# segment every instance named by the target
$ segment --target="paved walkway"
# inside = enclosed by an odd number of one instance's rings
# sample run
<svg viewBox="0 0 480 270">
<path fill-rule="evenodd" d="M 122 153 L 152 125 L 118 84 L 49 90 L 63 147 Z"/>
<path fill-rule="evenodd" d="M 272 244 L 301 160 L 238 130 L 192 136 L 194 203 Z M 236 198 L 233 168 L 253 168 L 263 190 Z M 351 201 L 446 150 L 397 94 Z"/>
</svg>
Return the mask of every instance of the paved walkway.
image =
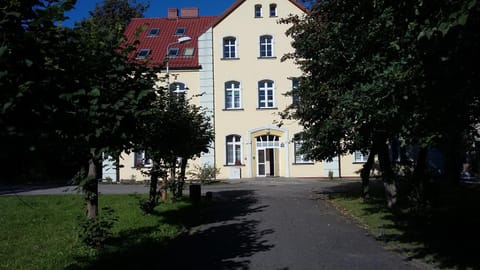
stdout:
<svg viewBox="0 0 480 270">
<path fill-rule="evenodd" d="M 291 179 L 263 179 L 249 182 L 235 182 L 224 185 L 203 186 L 203 191 L 212 191 L 214 203 L 208 211 L 201 214 L 200 223 L 192 227 L 189 234 L 174 241 L 167 251 L 159 255 L 156 261 L 172 261 L 161 259 L 177 257 L 180 253 L 184 259 L 175 260 L 175 269 L 248 269 L 256 270 L 343 269 L 423 269 L 419 266 L 407 261 L 397 254 L 385 250 L 380 242 L 376 241 L 363 230 L 342 216 L 326 202 L 319 198 L 319 192 L 334 192 L 351 187 L 355 183 Z M 143 185 L 100 185 L 100 193 L 118 193 L 147 192 L 148 188 Z M 10 187 L 19 194 L 61 194 L 74 192 L 72 187 L 50 187 L 46 189 L 36 188 L 30 190 Z"/>
</svg>

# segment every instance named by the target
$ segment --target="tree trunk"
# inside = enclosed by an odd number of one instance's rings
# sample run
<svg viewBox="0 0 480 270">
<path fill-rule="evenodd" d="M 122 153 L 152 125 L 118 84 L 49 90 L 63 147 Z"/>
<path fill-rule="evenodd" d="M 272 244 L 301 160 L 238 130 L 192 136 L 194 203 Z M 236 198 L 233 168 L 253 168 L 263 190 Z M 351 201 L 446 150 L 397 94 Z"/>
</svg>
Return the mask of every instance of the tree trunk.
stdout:
<svg viewBox="0 0 480 270">
<path fill-rule="evenodd" d="M 91 220 L 97 218 L 98 214 L 98 191 L 97 168 L 97 161 L 95 153 L 95 149 L 91 149 L 86 183 L 84 184 L 83 188 L 86 198 L 86 206 L 87 218 Z"/>
<path fill-rule="evenodd" d="M 167 175 L 165 174 L 162 179 L 161 196 L 163 202 L 165 202 L 167 199 Z"/>
<path fill-rule="evenodd" d="M 391 209 L 395 209 L 397 201 L 397 192 L 396 183 L 393 171 L 389 154 L 387 142 L 386 138 L 383 134 L 379 134 L 376 139 L 376 146 L 375 146 L 378 151 L 378 155 L 380 166 L 382 173 L 382 177 L 384 185 L 386 198 L 387 202 L 387 206 Z"/>
<path fill-rule="evenodd" d="M 421 197 L 424 197 L 426 178 L 427 177 L 425 173 L 426 170 L 427 160 L 428 149 L 426 147 L 422 147 L 419 151 L 417 158 L 417 160 L 413 174 L 413 179 L 414 183 L 413 183 L 418 192 Z"/>
<path fill-rule="evenodd" d="M 178 181 L 177 190 L 177 197 L 179 198 L 183 196 L 183 191 L 185 180 L 186 169 L 187 163 L 187 158 L 182 158 L 181 161 L 181 168 L 179 177 Z"/>
<path fill-rule="evenodd" d="M 155 161 L 150 171 L 150 184 L 149 195 L 148 208 L 147 210 L 150 214 L 158 203 L 158 194 L 157 190 L 158 186 L 158 175 L 159 177 L 158 170 L 158 165 Z"/>
<path fill-rule="evenodd" d="M 370 174 L 374 161 L 374 160 L 376 153 L 375 147 L 372 145 L 367 161 L 363 166 L 362 171 L 361 169 L 362 189 L 362 197 L 364 200 L 368 200 L 370 196 L 369 191 L 369 180 Z"/>
</svg>

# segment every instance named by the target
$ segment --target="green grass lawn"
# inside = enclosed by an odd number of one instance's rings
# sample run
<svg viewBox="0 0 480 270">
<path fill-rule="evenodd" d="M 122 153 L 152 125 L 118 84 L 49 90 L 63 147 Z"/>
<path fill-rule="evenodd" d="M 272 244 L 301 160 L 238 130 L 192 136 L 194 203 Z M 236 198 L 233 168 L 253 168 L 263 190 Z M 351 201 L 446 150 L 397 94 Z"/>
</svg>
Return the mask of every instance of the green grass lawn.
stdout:
<svg viewBox="0 0 480 270">
<path fill-rule="evenodd" d="M 371 200 L 364 202 L 360 197 L 360 183 L 356 183 L 350 187 L 349 191 L 343 190 L 330 196 L 331 203 L 344 214 L 354 220 L 361 226 L 365 228 L 378 240 L 383 242 L 387 249 L 391 249 L 399 252 L 408 258 L 418 260 L 441 269 L 480 269 L 480 255 L 478 255 L 480 240 L 480 186 L 451 186 L 437 192 L 438 205 L 423 212 L 402 203 L 401 214 L 394 216 L 386 207 L 382 185 L 378 180 L 371 185 Z"/>
<path fill-rule="evenodd" d="M 183 222 L 188 214 L 191 206 L 189 202 L 185 201 L 165 203 L 157 207 L 155 215 L 144 215 L 138 205 L 141 195 L 101 195 L 99 201 L 101 207 L 107 206 L 112 208 L 119 219 L 113 229 L 113 237 L 101 252 L 97 252 L 82 245 L 78 236 L 79 226 L 79 218 L 85 214 L 83 197 L 79 195 L 53 195 L 51 196 L 0 196 L 0 269 L 73 269 L 90 268 L 99 257 L 106 256 L 128 249 L 133 245 L 139 246 L 143 243 L 154 243 L 157 247 L 178 235 L 184 227 Z M 142 252 L 141 248 L 137 251 Z"/>
</svg>

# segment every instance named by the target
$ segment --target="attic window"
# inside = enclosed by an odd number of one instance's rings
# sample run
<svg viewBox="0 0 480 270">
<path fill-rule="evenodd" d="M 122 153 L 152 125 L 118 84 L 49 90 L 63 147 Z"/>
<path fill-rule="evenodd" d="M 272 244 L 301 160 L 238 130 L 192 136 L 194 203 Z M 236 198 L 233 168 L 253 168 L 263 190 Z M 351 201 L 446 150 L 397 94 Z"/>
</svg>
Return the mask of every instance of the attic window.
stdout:
<svg viewBox="0 0 480 270">
<path fill-rule="evenodd" d="M 151 50 L 149 49 L 141 49 L 138 53 L 136 57 L 136 59 L 143 59 L 147 57 L 150 53 Z"/>
<path fill-rule="evenodd" d="M 170 48 L 168 51 L 168 57 L 174 57 L 178 56 L 179 48 Z"/>
<path fill-rule="evenodd" d="M 194 48 L 185 48 L 184 51 L 184 56 L 193 56 L 194 54 Z"/>
<path fill-rule="evenodd" d="M 185 27 L 180 27 L 176 29 L 175 35 L 177 36 L 181 36 L 185 35 L 186 29 Z"/>
<path fill-rule="evenodd" d="M 150 37 L 155 37 L 159 35 L 160 29 L 158 28 L 154 28 L 150 29 L 150 30 L 147 36 Z"/>
</svg>

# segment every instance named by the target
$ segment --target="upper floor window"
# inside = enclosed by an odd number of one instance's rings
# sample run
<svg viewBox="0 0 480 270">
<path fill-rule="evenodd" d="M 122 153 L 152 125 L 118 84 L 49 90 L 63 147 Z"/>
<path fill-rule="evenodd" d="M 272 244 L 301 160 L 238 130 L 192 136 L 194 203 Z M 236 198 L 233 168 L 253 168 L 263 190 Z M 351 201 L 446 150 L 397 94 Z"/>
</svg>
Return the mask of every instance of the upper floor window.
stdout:
<svg viewBox="0 0 480 270">
<path fill-rule="evenodd" d="M 241 96 L 240 83 L 236 81 L 229 81 L 225 83 L 225 109 L 240 109 L 241 107 Z"/>
<path fill-rule="evenodd" d="M 141 49 L 138 53 L 136 57 L 136 59 L 143 59 L 147 57 L 150 53 L 151 50 L 149 49 Z"/>
<path fill-rule="evenodd" d="M 270 4 L 270 11 L 269 9 L 270 13 L 270 17 L 277 17 L 277 5 L 275 4 Z"/>
<path fill-rule="evenodd" d="M 170 84 L 170 91 L 177 94 L 184 94 L 186 92 L 186 88 L 184 83 L 179 82 L 175 82 Z"/>
<path fill-rule="evenodd" d="M 160 29 L 158 28 L 151 28 L 147 36 L 148 37 L 155 37 L 159 35 Z"/>
<path fill-rule="evenodd" d="M 256 5 L 255 6 L 255 17 L 257 18 L 262 17 L 262 5 L 258 4 Z"/>
<path fill-rule="evenodd" d="M 223 39 L 223 58 L 236 58 L 237 56 L 237 49 L 236 38 L 232 37 L 227 37 Z"/>
<path fill-rule="evenodd" d="M 292 87 L 291 91 L 292 97 L 292 104 L 296 106 L 299 103 L 300 99 L 299 95 L 297 91 L 299 84 L 299 80 L 297 79 L 292 79 Z"/>
<path fill-rule="evenodd" d="M 264 80 L 258 82 L 258 108 L 274 108 L 275 105 L 274 100 L 274 82 L 270 80 Z"/>
<path fill-rule="evenodd" d="M 181 36 L 185 35 L 186 31 L 186 28 L 184 27 L 180 27 L 176 28 L 176 30 L 175 35 L 177 36 Z"/>
<path fill-rule="evenodd" d="M 242 157 L 242 153 L 241 136 L 237 135 L 228 135 L 230 136 L 226 136 L 226 164 L 229 165 L 241 165 Z"/>
<path fill-rule="evenodd" d="M 264 35 L 260 37 L 260 57 L 273 57 L 273 37 L 269 35 Z"/>
</svg>

